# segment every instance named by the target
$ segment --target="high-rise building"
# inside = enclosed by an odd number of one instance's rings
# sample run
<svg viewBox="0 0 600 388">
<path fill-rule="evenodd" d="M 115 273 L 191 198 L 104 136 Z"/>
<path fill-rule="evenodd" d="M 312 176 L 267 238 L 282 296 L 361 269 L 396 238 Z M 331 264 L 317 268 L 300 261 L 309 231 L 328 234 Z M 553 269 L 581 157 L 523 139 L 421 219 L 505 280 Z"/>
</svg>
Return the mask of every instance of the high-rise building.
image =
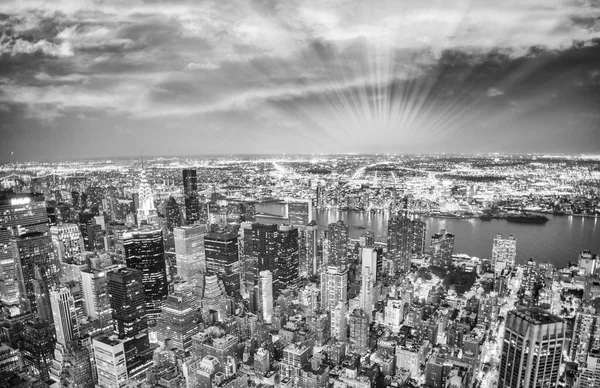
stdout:
<svg viewBox="0 0 600 388">
<path fill-rule="evenodd" d="M 453 234 L 448 233 L 443 229 L 438 233 L 434 234 L 431 238 L 431 247 L 430 245 L 432 264 L 436 266 L 443 266 L 451 263 L 453 253 L 454 249 L 454 242 L 455 238 Z"/>
<path fill-rule="evenodd" d="M 513 235 L 509 235 L 507 238 L 503 238 L 501 234 L 498 234 L 494 239 L 492 251 L 492 267 L 496 272 L 500 272 L 506 267 L 514 267 L 516 255 L 516 247 L 517 239 Z"/>
<path fill-rule="evenodd" d="M 187 353 L 192 347 L 192 336 L 198 333 L 200 328 L 197 315 L 194 309 L 189 302 L 187 297 L 181 294 L 173 294 L 168 296 L 157 323 L 157 334 L 158 342 L 164 346 L 169 338 L 174 348 L 181 350 Z"/>
<path fill-rule="evenodd" d="M 348 308 L 346 302 L 341 302 L 331 310 L 331 327 L 330 331 L 331 337 L 337 340 L 342 342 L 346 341 L 347 337 L 347 316 L 346 318 Z"/>
<path fill-rule="evenodd" d="M 106 273 L 108 284 L 108 291 L 110 298 L 110 302 L 115 333 L 121 338 L 129 337 L 133 337 L 147 330 L 147 321 L 145 307 L 145 301 L 143 279 L 143 275 L 141 271 L 122 267 L 110 271 Z"/>
<path fill-rule="evenodd" d="M 299 250 L 299 275 L 305 277 L 309 277 L 318 273 L 317 261 L 318 253 L 318 225 L 313 221 L 305 226 L 298 226 L 299 240 L 298 239 Z"/>
<path fill-rule="evenodd" d="M 327 256 L 327 265 L 331 265 L 346 268 L 348 264 L 348 244 L 349 234 L 348 227 L 341 219 L 336 223 L 332 223 L 328 225 L 327 234 L 328 249 Z"/>
<path fill-rule="evenodd" d="M 200 207 L 199 203 L 197 179 L 197 174 L 196 170 L 188 169 L 183 169 L 183 180 L 185 203 L 185 210 L 186 224 L 191 225 L 200 220 Z"/>
<path fill-rule="evenodd" d="M 13 256 L 12 247 L 9 240 L 31 232 L 49 232 L 48 218 L 45 201 L 43 194 L 36 194 L 5 192 L 0 192 L 0 214 L 4 215 L 0 219 L 0 299 L 8 304 L 16 304 L 19 300 L 19 285 L 17 277 L 16 263 Z"/>
<path fill-rule="evenodd" d="M 172 232 L 174 228 L 181 226 L 181 215 L 179 206 L 173 196 L 170 196 L 166 203 L 165 210 L 165 216 L 168 230 Z"/>
<path fill-rule="evenodd" d="M 325 311 L 330 311 L 337 306 L 340 302 L 345 304 L 347 300 L 348 272 L 335 266 L 328 266 L 326 271 L 321 273 L 321 309 Z"/>
<path fill-rule="evenodd" d="M 557 384 L 567 328 L 566 324 L 560 317 L 553 315 L 542 309 L 535 308 L 510 311 L 506 317 L 505 331 L 498 380 L 498 388 L 517 388 L 556 387 Z"/>
<path fill-rule="evenodd" d="M 60 268 L 56 259 L 51 239 L 47 232 L 32 232 L 13 239 L 11 242 L 14 255 L 14 260 L 17 264 L 17 274 L 22 310 L 32 312 L 37 316 L 48 321 L 52 322 L 52 314 L 50 305 L 49 292 L 52 287 L 58 285 L 59 279 Z"/>
<path fill-rule="evenodd" d="M 237 234 L 224 232 L 213 232 L 205 234 L 204 241 L 207 274 L 217 274 L 223 281 L 226 291 L 229 296 L 236 297 L 240 297 L 240 269 L 241 263 L 239 259 L 238 238 Z"/>
<path fill-rule="evenodd" d="M 262 313 L 264 321 L 270 323 L 273 315 L 273 277 L 271 271 L 261 271 L 259 274 L 258 288 L 259 290 L 259 309 Z"/>
<path fill-rule="evenodd" d="M 75 307 L 75 301 L 68 287 L 64 286 L 61 286 L 50 291 L 50 299 L 56 336 L 56 342 L 63 346 L 66 346 L 79 337 L 79 325 L 76 308 Z"/>
<path fill-rule="evenodd" d="M 120 388 L 129 385 L 127 370 L 125 350 L 125 345 L 124 341 L 112 338 L 102 336 L 93 339 L 93 346 L 98 377 L 97 386 L 101 388 Z"/>
<path fill-rule="evenodd" d="M 287 217 L 290 224 L 296 226 L 303 226 L 309 224 L 313 219 L 313 208 L 311 200 L 293 199 L 287 199 Z"/>
<path fill-rule="evenodd" d="M 348 324 L 350 332 L 350 340 L 356 353 L 362 354 L 367 351 L 369 344 L 369 330 L 370 318 L 362 309 L 355 309 L 350 315 L 348 319 Z"/>
<path fill-rule="evenodd" d="M 597 254 L 592 254 L 589 250 L 585 250 L 580 252 L 578 260 L 578 264 L 579 268 L 583 270 L 585 275 L 594 275 L 600 268 L 600 258 Z"/>
<path fill-rule="evenodd" d="M 580 364 L 584 364 L 586 362 L 588 354 L 595 349 L 600 349 L 600 315 L 592 314 L 581 312 L 577 312 L 573 323 L 572 336 L 570 344 L 569 355 L 572 360 Z"/>
<path fill-rule="evenodd" d="M 22 335 L 21 352 L 24 365 L 28 370 L 30 375 L 38 378 L 43 381 L 47 381 L 50 376 L 50 370 L 53 358 L 55 342 L 55 332 L 53 327 L 49 322 L 38 319 L 26 321 L 23 327 Z"/>
<path fill-rule="evenodd" d="M 123 240 L 126 263 L 127 267 L 141 271 L 143 275 L 142 281 L 144 286 L 144 292 L 146 299 L 146 313 L 151 324 L 155 321 L 166 298 L 168 289 L 162 230 L 160 229 L 127 232 L 123 234 Z"/>
<path fill-rule="evenodd" d="M 374 310 L 374 306 L 375 302 L 374 294 L 375 274 L 370 267 L 364 267 L 361 276 L 361 284 L 359 304 L 360 307 L 369 318 L 370 320 Z"/>
<path fill-rule="evenodd" d="M 580 368 L 580 375 L 578 379 L 576 387 L 581 388 L 595 388 L 600 387 L 600 350 L 597 349 L 587 355 L 586 361 Z"/>
<path fill-rule="evenodd" d="M 81 271 L 81 286 L 83 297 L 85 313 L 89 320 L 102 320 L 107 321 L 111 319 L 111 310 L 106 271 L 98 269 L 89 269 Z"/>
<path fill-rule="evenodd" d="M 205 225 L 196 225 L 192 226 L 186 226 L 174 229 L 174 237 L 177 271 L 177 275 L 182 278 L 190 285 L 199 285 L 201 282 L 201 275 L 206 273 L 206 264 L 204 239 L 207 229 Z"/>
<path fill-rule="evenodd" d="M 67 262 L 72 262 L 76 255 L 81 254 L 85 251 L 84 243 L 79 226 L 75 224 L 62 224 L 58 225 L 50 226 L 50 232 L 53 244 L 60 263 Z"/>
<path fill-rule="evenodd" d="M 411 219 L 406 211 L 403 211 L 390 218 L 388 225 L 388 235 L 387 239 L 388 251 L 388 255 L 392 260 L 394 264 L 394 270 L 400 272 L 408 272 L 410 269 L 412 254 L 418 253 L 422 253 L 424 248 L 425 230 L 425 225 L 420 221 Z"/>
<path fill-rule="evenodd" d="M 146 171 L 143 165 L 143 159 L 142 162 L 142 170 L 140 176 L 140 181 L 138 189 L 139 206 L 137 206 L 137 222 L 138 226 L 145 225 L 157 225 L 158 221 L 158 216 L 154 201 L 154 196 L 146 175 Z"/>
</svg>

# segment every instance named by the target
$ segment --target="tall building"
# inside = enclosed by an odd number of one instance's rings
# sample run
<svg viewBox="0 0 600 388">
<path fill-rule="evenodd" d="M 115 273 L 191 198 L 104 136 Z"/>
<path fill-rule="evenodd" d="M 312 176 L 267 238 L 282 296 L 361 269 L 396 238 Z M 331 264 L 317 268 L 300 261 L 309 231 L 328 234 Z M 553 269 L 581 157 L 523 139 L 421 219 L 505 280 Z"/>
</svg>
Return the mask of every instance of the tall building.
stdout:
<svg viewBox="0 0 600 388">
<path fill-rule="evenodd" d="M 300 276 L 309 277 L 318 273 L 317 261 L 318 253 L 318 225 L 314 221 L 307 225 L 298 227 L 299 238 L 298 242 L 299 248 L 299 270 Z"/>
<path fill-rule="evenodd" d="M 578 379 L 576 387 L 581 388 L 595 388 L 600 387 L 600 350 L 596 349 L 596 350 L 587 355 L 586 361 L 580 368 L 580 375 Z"/>
<path fill-rule="evenodd" d="M 57 343 L 63 346 L 66 346 L 79 337 L 79 325 L 76 308 L 75 307 L 75 301 L 68 287 L 64 286 L 61 286 L 50 291 L 50 298 Z"/>
<path fill-rule="evenodd" d="M 127 370 L 125 350 L 125 343 L 115 338 L 103 337 L 93 338 L 93 346 L 96 364 L 98 378 L 97 387 L 104 388 L 121 388 L 129 385 Z"/>
<path fill-rule="evenodd" d="M 81 254 L 85 251 L 84 242 L 79 226 L 75 224 L 62 224 L 58 225 L 50 226 L 50 232 L 53 244 L 60 263 L 67 262 L 72 262 L 76 255 Z"/>
<path fill-rule="evenodd" d="M 158 342 L 164 346 L 167 340 L 171 340 L 173 347 L 187 353 L 192 348 L 192 336 L 198 333 L 200 328 L 197 315 L 194 309 L 189 302 L 187 297 L 181 294 L 176 294 L 168 296 L 157 323 L 157 332 Z"/>
<path fill-rule="evenodd" d="M 364 311 L 370 320 L 374 310 L 375 300 L 374 296 L 375 272 L 369 267 L 364 267 L 361 276 L 361 284 L 359 304 L 360 308 Z"/>
<path fill-rule="evenodd" d="M 572 360 L 580 364 L 584 364 L 586 362 L 588 354 L 595 349 L 600 349 L 600 317 L 599 315 L 577 312 L 573 323 L 572 336 L 570 344 L 569 355 Z"/>
<path fill-rule="evenodd" d="M 412 254 L 419 253 L 423 253 L 425 234 L 425 226 L 423 222 L 411 219 L 406 211 L 403 211 L 390 218 L 388 225 L 388 235 L 387 239 L 388 255 L 394 264 L 394 270 L 398 272 L 408 272 L 410 269 Z"/>
<path fill-rule="evenodd" d="M 273 315 L 273 277 L 271 271 L 261 271 L 259 274 L 258 289 L 259 287 L 259 309 L 262 313 L 264 321 L 270 323 Z"/>
<path fill-rule="evenodd" d="M 331 327 L 330 331 L 331 337 L 337 340 L 342 342 L 346 341 L 347 337 L 347 316 L 346 318 L 348 308 L 346 302 L 341 302 L 331 310 Z"/>
<path fill-rule="evenodd" d="M 22 310 L 32 312 L 37 316 L 48 321 L 52 322 L 52 315 L 49 297 L 49 292 L 52 287 L 58 285 L 60 269 L 54 253 L 51 238 L 48 233 L 36 232 L 32 232 L 13 239 L 11 242 L 14 255 L 14 260 L 17 264 L 17 274 Z"/>
<path fill-rule="evenodd" d="M 31 232 L 48 232 L 49 228 L 48 219 L 45 200 L 43 194 L 36 194 L 5 192 L 0 192 L 0 214 L 4 215 L 0 219 L 0 299 L 8 304 L 16 304 L 19 300 L 19 287 L 17 277 L 16 263 L 14 258 L 10 241 L 12 239 Z"/>
<path fill-rule="evenodd" d="M 439 233 L 434 234 L 431 238 L 431 247 L 430 245 L 432 264 L 436 266 L 443 266 L 451 263 L 452 257 L 454 250 L 454 243 L 455 239 L 454 235 L 446 232 L 443 228 Z"/>
<path fill-rule="evenodd" d="M 343 270 L 336 266 L 328 266 L 326 271 L 321 273 L 321 309 L 325 311 L 330 311 L 337 306 L 340 302 L 345 304 L 347 300 L 348 274 L 347 270 Z"/>
<path fill-rule="evenodd" d="M 53 326 L 49 322 L 38 319 L 25 322 L 21 336 L 21 351 L 23 362 L 30 375 L 38 378 L 43 381 L 47 381 L 50 377 L 50 370 L 53 358 L 55 343 L 55 334 Z"/>
<path fill-rule="evenodd" d="M 313 219 L 313 208 L 311 200 L 293 199 L 287 199 L 287 217 L 290 224 L 296 226 L 303 226 L 309 224 Z"/>
<path fill-rule="evenodd" d="M 578 259 L 578 264 L 579 268 L 583 270 L 585 275 L 594 275 L 600 268 L 600 258 L 597 254 L 592 254 L 589 250 L 585 250 L 580 252 Z"/>
<path fill-rule="evenodd" d="M 129 337 L 133 337 L 147 330 L 147 321 L 145 307 L 145 301 L 143 280 L 143 276 L 142 272 L 134 269 L 124 268 L 118 268 L 106 273 L 108 284 L 108 291 L 110 298 L 110 302 L 115 333 L 121 338 Z"/>
<path fill-rule="evenodd" d="M 494 239 L 493 243 L 492 254 L 492 268 L 497 272 L 501 272 L 502 269 L 506 267 L 514 267 L 516 255 L 516 246 L 517 240 L 513 235 L 509 235 L 507 238 L 503 238 L 501 234 L 498 234 Z"/>
<path fill-rule="evenodd" d="M 327 265 L 331 265 L 346 268 L 348 264 L 348 246 L 349 234 L 348 227 L 341 219 L 336 223 L 332 223 L 328 225 L 327 234 L 328 249 L 327 256 Z"/>
<path fill-rule="evenodd" d="M 162 231 L 160 229 L 127 232 L 123 234 L 123 240 L 126 263 L 127 267 L 141 271 L 143 275 L 142 281 L 144 286 L 144 292 L 146 299 L 146 313 L 150 322 L 153 323 L 159 314 L 168 292 L 168 288 Z"/>
<path fill-rule="evenodd" d="M 182 278 L 190 285 L 199 285 L 201 281 L 201 275 L 206 273 L 206 264 L 204 239 L 207 229 L 205 225 L 196 225 L 192 226 L 186 226 L 174 229 L 174 238 L 177 272 L 178 276 Z"/>
<path fill-rule="evenodd" d="M 183 180 L 185 204 L 185 212 L 186 222 L 189 226 L 200 220 L 200 209 L 198 193 L 197 176 L 196 170 L 188 169 L 183 169 Z"/>
<path fill-rule="evenodd" d="M 229 296 L 240 297 L 240 269 L 241 263 L 239 258 L 238 239 L 237 234 L 224 232 L 213 232 L 205 234 L 204 241 L 207 273 L 218 275 L 223 281 L 226 291 Z"/>
<path fill-rule="evenodd" d="M 181 215 L 179 206 L 173 196 L 170 196 L 166 203 L 165 210 L 165 216 L 168 230 L 172 232 L 174 228 L 181 226 Z"/>
<path fill-rule="evenodd" d="M 111 313 L 110 300 L 108 292 L 108 286 L 106 272 L 105 270 L 93 269 L 89 269 L 81 271 L 81 286 L 83 297 L 85 313 L 89 320 L 102 320 L 107 321 L 111 320 Z"/>
<path fill-rule="evenodd" d="M 362 309 L 355 309 L 350 315 L 348 319 L 348 324 L 350 332 L 350 340 L 356 353 L 362 354 L 367 351 L 369 344 L 369 330 L 370 318 Z"/>
<path fill-rule="evenodd" d="M 140 181 L 138 189 L 139 205 L 137 208 L 137 222 L 138 226 L 145 225 L 157 225 L 158 221 L 158 216 L 154 201 L 154 196 L 146 175 L 146 171 L 143 165 L 143 158 L 142 161 L 142 170 L 140 176 Z"/>
<path fill-rule="evenodd" d="M 542 309 L 535 308 L 510 311 L 506 317 L 505 331 L 498 380 L 498 388 L 516 388 L 557 387 L 559 372 L 567 327 L 566 323 L 559 317 L 551 314 Z"/>
</svg>

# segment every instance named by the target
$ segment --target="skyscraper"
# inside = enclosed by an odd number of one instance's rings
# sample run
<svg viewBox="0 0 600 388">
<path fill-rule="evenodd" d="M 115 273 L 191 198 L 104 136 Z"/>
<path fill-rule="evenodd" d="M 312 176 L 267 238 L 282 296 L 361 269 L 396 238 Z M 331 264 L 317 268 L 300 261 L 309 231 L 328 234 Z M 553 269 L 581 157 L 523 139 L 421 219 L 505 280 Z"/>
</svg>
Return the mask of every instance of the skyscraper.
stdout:
<svg viewBox="0 0 600 388">
<path fill-rule="evenodd" d="M 224 232 L 214 232 L 205 234 L 204 240 L 207 274 L 217 274 L 223 281 L 226 291 L 229 296 L 240 296 L 240 264 L 238 246 L 238 238 L 237 234 Z"/>
<path fill-rule="evenodd" d="M 72 262 L 76 255 L 83 253 L 85 251 L 83 239 L 79 226 L 75 224 L 61 224 L 59 225 L 55 225 L 50 227 L 51 238 L 60 263 L 67 262 Z"/>
<path fill-rule="evenodd" d="M 29 321 L 25 322 L 21 336 L 22 340 L 21 351 L 24 365 L 32 375 L 43 381 L 47 381 L 50 376 L 50 369 L 53 358 L 55 342 L 55 334 L 53 326 L 49 322 L 39 319 Z"/>
<path fill-rule="evenodd" d="M 89 320 L 103 320 L 108 322 L 111 318 L 111 311 L 106 272 L 105 270 L 93 269 L 89 269 L 81 271 L 81 287 L 83 295 L 84 306 L 85 312 Z"/>
<path fill-rule="evenodd" d="M 317 273 L 318 238 L 318 225 L 313 221 L 308 225 L 298 227 L 299 238 L 298 242 L 299 248 L 299 274 L 304 277 L 309 277 Z"/>
<path fill-rule="evenodd" d="M 126 263 L 127 267 L 141 271 L 143 275 L 142 279 L 146 301 L 146 313 L 150 322 L 153 323 L 159 314 L 168 292 L 168 288 L 165 263 L 163 238 L 161 229 L 155 229 L 151 230 L 146 230 L 127 232 L 123 234 L 123 240 Z"/>
<path fill-rule="evenodd" d="M 514 267 L 516 255 L 516 246 L 517 240 L 513 235 L 509 235 L 507 238 L 503 238 L 501 234 L 498 234 L 494 239 L 493 243 L 492 254 L 492 267 L 497 273 L 506 267 Z"/>
<path fill-rule="evenodd" d="M 566 324 L 560 317 L 553 315 L 542 309 L 535 308 L 510 311 L 507 315 L 498 380 L 498 388 L 516 388 L 557 387 L 558 377 L 567 328 Z"/>
<path fill-rule="evenodd" d="M 580 368 L 580 374 L 577 387 L 580 388 L 596 388 L 600 386 L 600 350 L 597 349 L 587 355 L 586 361 Z"/>
<path fill-rule="evenodd" d="M 325 311 L 330 311 L 341 302 L 346 304 L 347 298 L 347 290 L 348 274 L 347 270 L 343 270 L 336 266 L 328 266 L 326 270 L 321 273 L 321 309 Z"/>
<path fill-rule="evenodd" d="M 158 216 L 154 201 L 154 196 L 146 175 L 146 171 L 143 165 L 143 159 L 142 161 L 142 170 L 140 174 L 140 181 L 138 189 L 139 201 L 139 205 L 137 208 L 137 223 L 139 226 L 144 225 L 156 225 L 158 221 Z"/>
<path fill-rule="evenodd" d="M 183 180 L 185 203 L 185 210 L 186 224 L 191 225 L 200 220 L 200 208 L 198 195 L 197 174 L 196 170 L 188 169 L 183 169 Z"/>
<path fill-rule="evenodd" d="M 165 346 L 166 339 L 170 339 L 174 347 L 187 353 L 192 348 L 192 336 L 198 333 L 200 328 L 198 321 L 199 317 L 188 301 L 186 295 L 178 294 L 168 296 L 157 323 L 157 334 L 158 342 Z"/>
<path fill-rule="evenodd" d="M 165 216 L 167 224 L 167 229 L 172 232 L 175 227 L 181 227 L 181 216 L 179 206 L 173 196 L 170 196 L 166 203 L 165 210 Z"/>
<path fill-rule="evenodd" d="M 336 223 L 332 223 L 328 225 L 327 233 L 328 249 L 327 256 L 328 260 L 327 265 L 332 265 L 347 268 L 348 242 L 349 236 L 348 227 L 341 219 Z"/>
<path fill-rule="evenodd" d="M 270 323 L 273 315 L 273 277 L 271 271 L 261 271 L 259 274 L 259 280 L 258 284 L 259 292 L 259 309 L 262 313 L 264 321 Z"/>
<path fill-rule="evenodd" d="M 331 311 L 331 337 L 337 340 L 342 342 L 346 341 L 347 337 L 347 319 L 346 315 L 348 310 L 346 302 L 339 302 Z"/>
<path fill-rule="evenodd" d="M 201 281 L 201 274 L 206 273 L 206 265 L 204 241 L 204 236 L 207 230 L 206 225 L 195 225 L 193 226 L 186 226 L 174 229 L 174 237 L 177 271 L 177 275 L 184 279 L 189 285 L 199 285 Z"/>
<path fill-rule="evenodd" d="M 14 260 L 17 264 L 17 274 L 22 310 L 32 312 L 37 316 L 48 321 L 52 322 L 52 315 L 49 297 L 49 292 L 52 287 L 58 285 L 60 268 L 56 259 L 51 239 L 47 232 L 32 232 L 13 239 L 11 242 L 14 255 Z"/>
<path fill-rule="evenodd" d="M 78 339 L 79 335 L 79 324 L 75 307 L 75 302 L 68 287 L 64 286 L 61 286 L 50 291 L 50 298 L 57 343 L 63 346 L 67 346 L 72 341 Z"/>
<path fill-rule="evenodd" d="M 401 272 L 408 272 L 410 269 L 412 253 L 422 253 L 424 248 L 425 230 L 425 225 L 420 221 L 411 219 L 406 211 L 402 211 L 391 218 L 388 223 L 388 235 L 387 239 L 388 251 L 388 255 L 392 260 L 394 264 L 394 270 Z"/>
<path fill-rule="evenodd" d="M 348 324 L 350 331 L 350 338 L 355 352 L 359 354 L 365 353 L 368 348 L 369 342 L 369 330 L 370 318 L 362 309 L 356 309 L 349 315 Z"/>
<path fill-rule="evenodd" d="M 590 314 L 582 312 L 577 312 L 574 320 L 570 345 L 569 354 L 570 358 L 580 364 L 584 364 L 586 362 L 588 354 L 595 349 L 600 349 L 600 316 L 595 314 Z"/>
<path fill-rule="evenodd" d="M 142 272 L 134 269 L 124 268 L 119 268 L 107 272 L 108 288 L 114 328 L 115 333 L 121 338 L 129 337 L 133 337 L 147 330 L 147 321 L 145 307 L 145 301 L 143 280 L 143 276 Z"/>
<path fill-rule="evenodd" d="M 451 262 L 454 249 L 454 235 L 446 232 L 443 228 L 439 233 L 434 234 L 431 238 L 431 260 L 433 265 L 437 266 L 441 266 L 449 264 Z"/>
<path fill-rule="evenodd" d="M 16 264 L 14 260 L 12 249 L 10 242 L 11 239 L 30 232 L 47 232 L 49 227 L 45 201 L 43 194 L 36 194 L 5 192 L 0 192 L 0 214 L 4 215 L 0 219 L 0 298 L 8 304 L 16 304 L 19 300 L 19 287 L 17 279 Z"/>
</svg>

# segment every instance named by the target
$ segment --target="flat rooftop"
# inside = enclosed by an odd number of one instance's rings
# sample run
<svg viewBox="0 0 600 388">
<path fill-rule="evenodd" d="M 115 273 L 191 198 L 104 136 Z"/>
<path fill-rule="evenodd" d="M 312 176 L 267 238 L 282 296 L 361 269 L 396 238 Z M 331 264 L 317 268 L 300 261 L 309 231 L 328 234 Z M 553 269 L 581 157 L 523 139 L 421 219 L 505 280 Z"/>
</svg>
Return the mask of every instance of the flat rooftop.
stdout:
<svg viewBox="0 0 600 388">
<path fill-rule="evenodd" d="M 523 319 L 528 322 L 535 324 L 545 324 L 562 322 L 564 320 L 557 316 L 550 313 L 546 310 L 539 308 L 530 308 L 526 309 L 521 309 L 510 312 L 518 317 Z"/>
</svg>

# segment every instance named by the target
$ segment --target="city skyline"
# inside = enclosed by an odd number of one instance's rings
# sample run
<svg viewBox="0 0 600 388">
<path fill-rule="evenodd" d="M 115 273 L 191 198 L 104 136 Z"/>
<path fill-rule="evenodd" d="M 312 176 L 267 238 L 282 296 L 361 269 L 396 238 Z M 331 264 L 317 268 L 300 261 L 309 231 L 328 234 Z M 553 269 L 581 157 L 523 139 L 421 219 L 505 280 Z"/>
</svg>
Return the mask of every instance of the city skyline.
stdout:
<svg viewBox="0 0 600 388">
<path fill-rule="evenodd" d="M 276 153 L 324 153 L 489 152 L 590 153 L 600 148 L 599 124 L 600 78 L 597 67 L 600 56 L 599 4 L 595 1 L 553 0 L 455 2 L 423 1 L 418 4 L 379 0 L 366 4 L 352 0 L 274 2 L 270 1 L 165 2 L 69 1 L 46 2 L 29 0 L 0 3 L 0 136 L 0 162 L 112 157 L 138 154 L 165 155 Z"/>
</svg>

